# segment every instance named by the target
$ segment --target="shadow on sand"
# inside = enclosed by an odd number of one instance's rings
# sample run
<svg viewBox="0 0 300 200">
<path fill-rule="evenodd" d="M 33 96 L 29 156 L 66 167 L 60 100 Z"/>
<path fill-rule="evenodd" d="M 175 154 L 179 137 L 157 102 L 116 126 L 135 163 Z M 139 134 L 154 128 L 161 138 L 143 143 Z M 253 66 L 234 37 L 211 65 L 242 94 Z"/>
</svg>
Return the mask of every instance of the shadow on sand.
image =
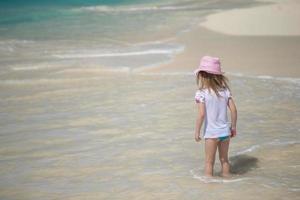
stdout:
<svg viewBox="0 0 300 200">
<path fill-rule="evenodd" d="M 254 168 L 258 167 L 257 166 L 258 159 L 255 157 L 250 156 L 245 154 L 240 154 L 242 155 L 237 155 L 229 158 L 230 163 L 231 167 L 230 168 L 230 172 L 233 174 L 237 174 L 239 175 L 244 174 L 253 169 Z"/>
</svg>

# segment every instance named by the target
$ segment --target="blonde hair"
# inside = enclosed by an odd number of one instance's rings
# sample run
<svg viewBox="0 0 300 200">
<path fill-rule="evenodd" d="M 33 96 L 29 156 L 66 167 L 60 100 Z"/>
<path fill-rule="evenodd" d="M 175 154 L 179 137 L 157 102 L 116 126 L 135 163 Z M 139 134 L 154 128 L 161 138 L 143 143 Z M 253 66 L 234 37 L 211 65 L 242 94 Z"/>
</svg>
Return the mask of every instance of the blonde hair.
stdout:
<svg viewBox="0 0 300 200">
<path fill-rule="evenodd" d="M 209 91 L 213 90 L 215 94 L 219 97 L 220 97 L 219 91 L 227 88 L 230 92 L 229 84 L 227 83 L 229 82 L 227 77 L 221 74 L 219 74 L 221 75 L 208 73 L 204 71 L 200 71 L 197 75 L 197 79 L 196 81 L 199 88 L 200 89 L 208 89 Z"/>
</svg>

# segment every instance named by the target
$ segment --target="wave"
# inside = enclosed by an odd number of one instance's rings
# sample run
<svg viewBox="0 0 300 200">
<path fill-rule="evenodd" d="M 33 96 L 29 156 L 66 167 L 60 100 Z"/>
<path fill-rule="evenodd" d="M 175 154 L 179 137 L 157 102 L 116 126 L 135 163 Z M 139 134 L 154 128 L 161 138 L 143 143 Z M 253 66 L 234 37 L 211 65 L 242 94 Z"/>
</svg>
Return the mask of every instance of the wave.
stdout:
<svg viewBox="0 0 300 200">
<path fill-rule="evenodd" d="M 0 85 L 20 85 L 45 84 L 49 84 L 53 83 L 57 84 L 68 82 L 78 81 L 87 80 L 92 80 L 90 79 L 97 80 L 101 80 L 101 78 L 97 77 L 89 77 L 87 78 L 56 78 L 50 79 L 52 78 L 36 79 L 31 79 L 15 80 L 11 79 L 7 80 L 0 80 Z"/>
<path fill-rule="evenodd" d="M 121 12 L 130 12 L 128 13 L 135 12 L 155 11 L 170 11 L 187 10 L 191 10 L 200 8 L 199 6 L 191 5 L 162 5 L 158 6 L 130 6 L 132 7 L 126 6 L 120 6 L 116 7 L 110 6 L 89 6 L 73 9 L 73 11 L 81 11 L 100 12 L 108 13 Z"/>
<path fill-rule="evenodd" d="M 265 146 L 283 146 L 296 144 L 300 144 L 300 141 L 281 141 L 276 139 L 276 140 L 271 141 L 266 143 L 253 145 L 245 149 L 239 151 L 235 153 L 235 155 L 239 155 L 255 151 L 256 150 Z"/>
<path fill-rule="evenodd" d="M 131 71 L 132 70 L 128 67 L 118 67 L 116 68 L 83 68 L 73 68 L 60 70 L 56 72 L 54 72 L 55 74 L 68 73 L 75 73 L 79 74 L 84 73 L 101 73 L 105 72 L 120 73 L 118 72 L 127 73 Z"/>
<path fill-rule="evenodd" d="M 260 145 L 254 145 L 252 146 L 247 148 L 236 153 L 235 155 L 245 154 L 246 153 L 251 152 L 261 147 Z"/>
<path fill-rule="evenodd" d="M 32 40 L 19 40 L 15 39 L 17 40 L 4 40 L 0 41 L 0 45 L 13 44 L 31 44 L 36 42 Z"/>
<path fill-rule="evenodd" d="M 299 78 L 283 77 L 264 76 L 258 76 L 246 75 L 239 73 L 233 73 L 229 72 L 225 74 L 227 74 L 231 76 L 240 77 L 250 78 L 259 79 L 264 79 L 284 81 L 293 83 L 300 84 L 300 80 Z M 194 76 L 194 73 L 192 72 L 173 71 L 169 72 L 144 72 L 138 73 L 142 75 L 159 76 L 166 76 L 170 75 L 171 76 L 175 75 Z"/>
<path fill-rule="evenodd" d="M 61 69 L 67 71 L 71 68 L 79 71 L 78 67 L 82 66 L 82 63 L 76 63 L 79 65 L 75 66 L 73 65 L 74 59 L 90 59 L 85 65 L 84 69 L 81 69 L 85 72 L 90 71 L 101 71 L 120 72 L 129 71 L 133 72 L 134 68 L 144 67 L 148 69 L 170 61 L 175 55 L 183 51 L 184 51 L 185 46 L 173 43 L 167 43 L 161 40 L 144 43 L 132 44 L 129 46 L 116 46 L 105 48 L 97 48 L 89 49 L 85 47 L 79 50 L 63 50 L 50 53 L 44 58 L 46 59 L 36 63 L 34 56 L 31 63 L 14 63 L 8 66 L 12 71 L 27 71 L 50 70 L 54 70 L 56 71 Z M 91 59 L 102 59 L 95 62 Z M 124 61 L 120 62 L 121 57 Z M 138 61 L 134 61 L 136 57 Z M 103 70 L 98 68 L 104 68 Z"/>
<path fill-rule="evenodd" d="M 251 178 L 241 178 L 229 179 L 225 179 L 209 178 L 204 176 L 200 176 L 194 175 L 193 178 L 197 179 L 205 183 L 227 183 L 238 182 L 250 179 Z"/>
<path fill-rule="evenodd" d="M 31 79 L 23 79 L 19 80 L 15 79 L 0 80 L 0 85 L 26 85 L 47 84 L 59 84 L 71 82 L 86 81 L 94 81 L 102 80 L 104 79 L 99 76 L 87 76 L 89 77 L 69 78 L 51 78 Z M 116 68 L 99 68 L 73 69 L 65 69 L 54 72 L 55 74 L 74 73 L 81 74 L 85 72 L 94 74 L 98 72 L 99 73 L 128 73 L 132 70 L 131 69 L 127 67 L 120 67 Z"/>
<path fill-rule="evenodd" d="M 29 40 L 2 40 L 4 41 L 0 41 L 0 52 L 9 53 L 10 53 L 14 52 L 17 47 L 21 47 L 26 45 L 30 45 L 36 42 Z"/>
<path fill-rule="evenodd" d="M 175 72 L 177 71 L 171 72 L 145 72 L 142 70 L 146 68 L 136 68 L 138 69 L 134 69 L 133 72 L 135 72 L 139 75 L 146 76 L 191 76 L 195 74 L 191 72 Z"/>
<path fill-rule="evenodd" d="M 49 69 L 60 68 L 59 66 L 51 65 L 29 65 L 31 66 L 17 67 L 12 67 L 10 68 L 14 71 L 23 71 L 34 70 L 38 70 Z"/>
<path fill-rule="evenodd" d="M 288 188 L 289 191 L 297 192 L 300 191 L 300 188 Z"/>
<path fill-rule="evenodd" d="M 298 84 L 300 84 L 300 78 L 284 77 L 278 77 L 267 75 L 260 75 L 256 76 L 252 75 L 247 75 L 240 73 L 236 73 L 228 72 L 227 74 L 231 75 L 232 76 L 240 77 L 251 78 L 258 79 L 269 80 L 273 80 L 284 81 L 293 83 Z"/>
<path fill-rule="evenodd" d="M 195 170 L 190 170 L 190 172 L 194 179 L 200 180 L 201 182 L 206 183 L 231 183 L 238 182 L 242 181 L 251 179 L 249 177 L 237 178 L 232 177 L 227 179 L 228 178 L 223 178 L 209 177 L 197 175 L 194 171 Z"/>
<path fill-rule="evenodd" d="M 52 55 L 53 57 L 66 59 L 77 58 L 92 58 L 111 57 L 120 57 L 139 56 L 149 55 L 168 54 L 173 54 L 181 52 L 185 48 L 181 47 L 183 48 L 169 49 L 153 49 L 141 51 L 125 52 L 106 53 L 100 53 L 82 54 L 56 54 Z"/>
<path fill-rule="evenodd" d="M 15 80 L 11 80 L 13 79 L 7 80 L 0 80 L 0 85 L 22 85 L 42 83 L 48 84 L 49 83 L 58 83 L 68 81 L 73 81 L 82 80 L 80 79 L 48 79 L 44 78 L 46 79 L 31 79 Z"/>
<path fill-rule="evenodd" d="M 276 140 L 266 143 L 268 145 L 283 145 L 283 146 L 287 145 L 300 144 L 300 141 L 281 141 L 276 139 Z"/>
</svg>

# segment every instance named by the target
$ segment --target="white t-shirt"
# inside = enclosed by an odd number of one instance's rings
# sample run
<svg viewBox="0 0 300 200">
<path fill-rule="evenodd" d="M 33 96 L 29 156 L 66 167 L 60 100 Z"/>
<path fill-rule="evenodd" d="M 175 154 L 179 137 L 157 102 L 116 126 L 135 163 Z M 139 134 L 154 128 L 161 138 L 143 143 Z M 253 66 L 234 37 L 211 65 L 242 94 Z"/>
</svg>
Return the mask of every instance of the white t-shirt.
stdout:
<svg viewBox="0 0 300 200">
<path fill-rule="evenodd" d="M 228 99 L 232 97 L 230 91 L 226 89 L 219 91 L 220 97 L 217 96 L 212 89 L 211 89 L 210 93 L 208 89 L 202 89 L 197 91 L 195 95 L 195 99 L 197 103 L 203 102 L 205 105 L 205 116 L 204 129 L 203 134 L 204 138 L 214 138 L 226 136 L 230 135 L 230 125 L 228 121 L 227 112 Z"/>
</svg>

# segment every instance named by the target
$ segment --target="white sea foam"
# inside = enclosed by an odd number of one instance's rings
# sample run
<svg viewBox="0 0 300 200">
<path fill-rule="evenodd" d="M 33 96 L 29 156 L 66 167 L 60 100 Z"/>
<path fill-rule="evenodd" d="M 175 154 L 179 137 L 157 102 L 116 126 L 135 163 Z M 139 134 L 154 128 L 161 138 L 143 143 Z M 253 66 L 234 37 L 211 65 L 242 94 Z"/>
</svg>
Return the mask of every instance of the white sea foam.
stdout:
<svg viewBox="0 0 300 200">
<path fill-rule="evenodd" d="M 46 84 L 58 84 L 70 82 L 87 81 L 96 80 L 101 80 L 101 77 L 97 76 L 87 76 L 89 77 L 73 78 L 52 78 L 32 79 L 23 79 L 17 80 L 19 79 L 14 79 L 0 80 L 0 85 L 25 85 Z M 120 67 L 116 68 L 84 68 L 86 69 L 81 68 L 71 69 L 73 68 L 67 69 L 65 69 L 54 72 L 55 74 L 76 73 L 78 74 L 86 72 L 90 72 L 94 73 L 98 72 L 99 73 L 129 73 L 131 69 L 127 67 Z"/>
<path fill-rule="evenodd" d="M 200 8 L 194 5 L 184 5 L 186 6 L 178 5 L 165 5 L 157 6 L 159 5 L 156 6 L 117 6 L 119 7 L 111 6 L 89 6 L 73 9 L 73 11 L 83 11 L 102 12 L 108 13 L 117 12 L 130 12 L 128 13 L 135 12 L 156 11 L 168 11 L 187 10 Z"/>
<path fill-rule="evenodd" d="M 0 48 L 9 47 L 13 47 L 17 45 L 18 45 L 34 44 L 35 42 L 36 41 L 29 40 L 1 40 L 0 43 Z"/>
<path fill-rule="evenodd" d="M 257 79 L 270 80 L 276 80 L 289 82 L 297 84 L 300 84 L 300 78 L 284 77 L 278 77 L 267 75 L 261 75 L 257 76 L 251 75 L 247 75 L 240 73 L 236 73 L 229 72 L 225 73 L 233 76 L 240 77 L 241 77 Z"/>
<path fill-rule="evenodd" d="M 193 75 L 193 73 L 187 72 L 144 72 L 139 68 L 136 70 L 132 70 L 132 72 L 134 72 L 139 75 L 146 76 L 189 76 Z"/>
<path fill-rule="evenodd" d="M 236 73 L 228 72 L 225 74 L 237 77 L 241 77 L 257 79 L 270 79 L 277 80 L 286 81 L 294 83 L 296 83 L 300 84 L 300 78 L 285 77 L 281 77 L 265 76 L 257 76 L 247 75 L 240 73 Z M 158 72 L 154 73 L 150 72 L 149 73 L 145 72 L 139 74 L 143 75 L 178 75 L 187 75 L 194 76 L 193 72 L 187 72 L 177 71 L 179 72 L 174 71 L 172 72 L 167 72 L 169 73 L 163 72 Z"/>
<path fill-rule="evenodd" d="M 275 80 L 284 81 L 297 84 L 300 84 L 300 80 L 299 78 L 283 77 L 264 76 L 259 76 L 245 75 L 241 73 L 233 73 L 229 72 L 225 74 L 237 77 L 243 77 L 247 78 L 260 79 Z M 171 75 L 169 76 L 178 75 L 186 75 L 193 76 L 195 75 L 191 72 L 183 72 L 179 71 L 179 72 L 174 71 L 172 72 L 154 72 L 156 73 L 148 72 L 142 72 L 138 74 L 145 75 L 153 75 L 161 76 L 159 75 L 166 76 Z"/>
<path fill-rule="evenodd" d="M 55 78 L 51 79 L 47 78 L 41 79 L 30 79 L 16 80 L 11 79 L 7 80 L 0 80 L 0 85 L 20 85 L 45 84 L 59 84 L 67 82 L 73 82 L 85 80 L 101 80 L 101 78 L 97 77 L 90 77 L 86 78 Z"/>
<path fill-rule="evenodd" d="M 282 141 L 275 139 L 277 140 L 274 140 L 270 142 L 265 142 L 267 143 L 253 145 L 245 149 L 239 151 L 234 154 L 237 155 L 238 155 L 247 153 L 252 152 L 260 148 L 268 146 L 277 146 L 279 145 L 284 146 L 294 144 L 300 144 L 300 141 Z"/>
<path fill-rule="evenodd" d="M 240 151 L 235 154 L 238 155 L 248 153 L 253 151 L 259 148 L 261 146 L 259 145 L 252 145 L 254 146 L 250 146 L 250 147 Z"/>
<path fill-rule="evenodd" d="M 290 82 L 298 84 L 300 84 L 300 80 L 299 78 L 283 77 L 264 76 L 259 76 L 245 75 L 241 73 L 233 73 L 229 72 L 225 74 L 237 77 L 253 78 L 264 79 L 270 79 L 284 81 Z M 141 75 L 145 75 L 156 76 L 154 75 L 161 76 L 166 76 L 171 75 L 169 76 L 178 75 L 185 75 L 194 76 L 193 72 L 176 71 L 171 71 L 173 72 L 143 72 L 137 73 Z"/>
<path fill-rule="evenodd" d="M 128 44 L 126 45 L 135 46 L 141 46 L 150 45 L 165 44 L 170 44 L 168 43 L 173 42 L 177 39 L 174 37 L 168 37 L 170 38 L 166 38 L 158 40 L 149 41 L 143 42 L 132 44 Z"/>
<path fill-rule="evenodd" d="M 82 73 L 86 72 L 99 73 L 106 72 L 119 73 L 119 72 L 123 73 L 127 73 L 131 71 L 132 70 L 128 67 L 119 67 L 115 68 L 76 68 L 72 68 L 60 70 L 54 73 L 58 74 L 67 73 Z"/>
<path fill-rule="evenodd" d="M 238 182 L 250 179 L 251 178 L 243 178 L 227 179 L 222 179 L 212 178 L 208 178 L 204 176 L 198 176 L 194 175 L 193 178 L 197 179 L 205 183 L 229 183 Z"/>
<path fill-rule="evenodd" d="M 289 191 L 293 191 L 296 192 L 300 191 L 300 188 L 288 188 Z"/>
<path fill-rule="evenodd" d="M 273 79 L 274 77 L 266 75 L 259 75 L 261 76 L 256 76 L 257 78 L 264 79 Z"/>
<path fill-rule="evenodd" d="M 287 167 L 291 168 L 299 168 L 300 166 L 300 165 L 291 165 Z"/>
<path fill-rule="evenodd" d="M 238 182 L 246 180 L 247 180 L 251 179 L 249 177 L 237 178 L 231 177 L 233 178 L 223 178 L 209 177 L 197 175 L 194 171 L 195 170 L 190 170 L 190 172 L 193 177 L 194 178 L 201 181 L 201 182 L 206 183 L 231 183 Z"/>
<path fill-rule="evenodd" d="M 1 41 L 0 42 L 0 52 L 3 53 L 14 53 L 16 48 L 19 47 L 25 46 L 26 45 L 30 45 L 34 43 L 34 41 L 26 40 L 3 40 Z"/>
<path fill-rule="evenodd" d="M 267 184 L 261 184 L 263 187 L 268 188 L 273 188 L 273 187 Z"/>
<path fill-rule="evenodd" d="M 0 46 L 3 45 L 9 45 L 7 44 L 11 45 L 24 44 L 32 44 L 36 42 L 32 40 L 1 40 L 0 42 Z"/>
<path fill-rule="evenodd" d="M 276 140 L 266 143 L 268 145 L 284 145 L 282 146 L 287 145 L 300 144 L 300 141 L 285 141 Z"/>
<path fill-rule="evenodd" d="M 15 51 L 15 48 L 13 46 L 5 45 L 7 46 L 1 45 L 0 48 L 0 53 L 2 51 L 3 52 L 10 53 Z"/>
<path fill-rule="evenodd" d="M 111 57 L 120 57 L 139 56 L 150 55 L 165 54 L 169 55 L 183 51 L 184 48 L 182 46 L 181 48 L 165 49 L 152 49 L 140 51 L 124 52 L 103 53 L 97 53 L 83 54 L 85 53 L 77 54 L 56 54 L 52 55 L 53 57 L 65 59 L 78 58 L 92 58 Z"/>
<path fill-rule="evenodd" d="M 30 65 L 32 66 L 17 67 L 12 67 L 10 68 L 14 71 L 22 71 L 35 70 L 48 69 L 52 69 L 58 66 L 44 65 Z"/>
</svg>

